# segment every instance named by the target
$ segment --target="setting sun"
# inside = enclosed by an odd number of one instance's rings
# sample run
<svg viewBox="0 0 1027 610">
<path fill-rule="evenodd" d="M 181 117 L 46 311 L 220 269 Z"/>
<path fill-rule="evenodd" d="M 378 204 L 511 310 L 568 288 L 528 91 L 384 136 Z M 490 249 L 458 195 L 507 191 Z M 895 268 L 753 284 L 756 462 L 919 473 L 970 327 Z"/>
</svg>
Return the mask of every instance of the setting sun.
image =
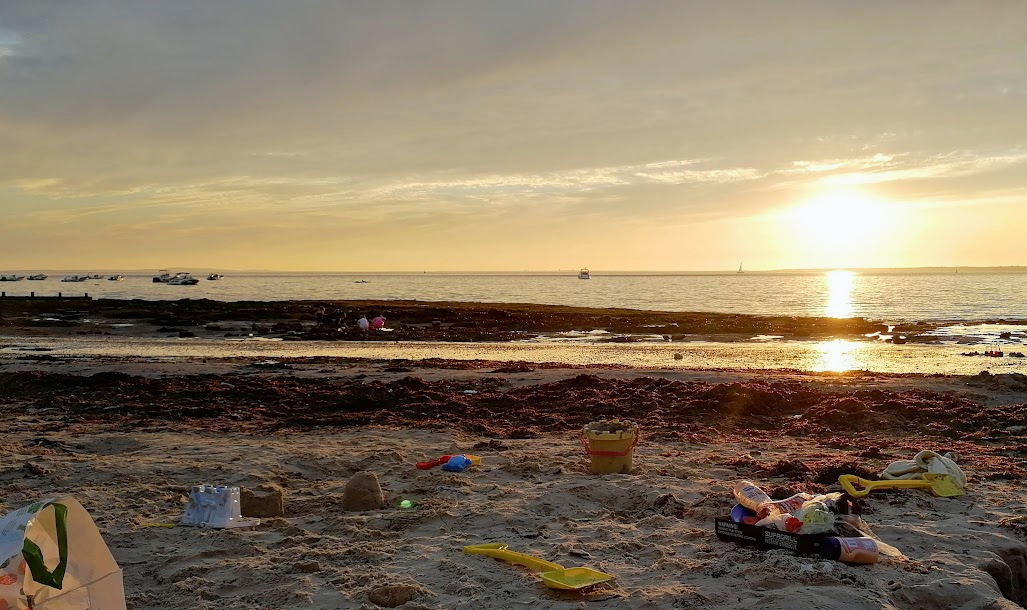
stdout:
<svg viewBox="0 0 1027 610">
<path fill-rule="evenodd" d="M 899 214 L 897 206 L 860 189 L 839 189 L 818 193 L 794 207 L 785 210 L 779 217 L 780 231 L 788 237 L 786 244 L 796 259 L 813 261 L 817 267 L 846 267 L 873 266 L 880 263 L 875 260 L 882 251 L 881 247 L 899 226 Z"/>
</svg>

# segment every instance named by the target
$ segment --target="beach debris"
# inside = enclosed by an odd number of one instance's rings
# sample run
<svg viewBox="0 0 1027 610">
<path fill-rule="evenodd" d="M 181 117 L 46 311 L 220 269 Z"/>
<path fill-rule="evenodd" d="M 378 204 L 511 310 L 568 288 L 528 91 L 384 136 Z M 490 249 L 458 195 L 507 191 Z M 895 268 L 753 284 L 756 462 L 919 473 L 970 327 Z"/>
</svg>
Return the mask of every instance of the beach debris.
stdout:
<svg viewBox="0 0 1027 610">
<path fill-rule="evenodd" d="M 86 607 L 122 610 L 126 608 L 122 572 L 89 514 L 72 496 L 66 496 L 33 503 L 0 518 L 0 565 L 0 608 L 81 608 Z"/>
<path fill-rule="evenodd" d="M 30 474 L 34 476 L 46 476 L 53 473 L 53 469 L 37 461 L 26 461 L 24 464 L 24 469 Z"/>
<path fill-rule="evenodd" d="M 474 395 L 478 393 L 477 390 L 470 389 L 466 389 L 461 392 L 465 395 Z"/>
<path fill-rule="evenodd" d="M 369 600 L 373 603 L 381 607 L 392 608 L 400 606 L 410 601 L 413 597 L 415 589 L 408 585 L 393 584 L 381 586 L 374 589 L 369 593 Z"/>
<path fill-rule="evenodd" d="M 677 352 L 673 354 L 673 358 L 676 360 L 683 360 L 684 357 L 682 353 L 678 352 Z"/>
<path fill-rule="evenodd" d="M 202 484 L 193 487 L 189 495 L 183 515 L 180 521 L 180 525 L 222 529 L 254 526 L 259 524 L 259 519 L 243 519 L 241 511 L 240 491 L 238 487 L 218 486 Z"/>
<path fill-rule="evenodd" d="M 509 449 L 509 447 L 499 440 L 495 439 L 491 439 L 487 441 L 481 441 L 475 444 L 471 449 L 478 450 L 482 450 L 505 451 Z"/>
<path fill-rule="evenodd" d="M 282 488 L 276 485 L 266 484 L 253 489 L 247 488 L 241 488 L 240 492 L 241 508 L 242 515 L 248 517 L 266 518 L 281 517 L 285 515 L 284 506 L 284 494 Z"/>
<path fill-rule="evenodd" d="M 463 550 L 465 554 L 481 555 L 498 559 L 524 566 L 538 573 L 546 586 L 556 589 L 567 590 L 583 590 L 613 580 L 614 576 L 584 567 L 566 568 L 557 564 L 526 554 L 510 551 L 508 545 L 497 543 L 465 546 Z"/>
<path fill-rule="evenodd" d="M 385 499 L 377 475 L 370 471 L 362 471 L 355 474 L 347 483 L 344 490 L 342 504 L 343 510 L 353 512 L 381 509 L 385 506 Z"/>
<path fill-rule="evenodd" d="M 591 469 L 593 473 L 600 474 L 629 473 L 633 470 L 633 451 L 639 440 L 640 435 L 638 426 L 635 422 L 627 420 L 598 420 L 587 424 L 581 429 L 580 442 L 591 459 Z"/>
<path fill-rule="evenodd" d="M 911 460 L 899 460 L 891 463 L 879 475 L 881 479 L 893 480 L 926 479 L 925 474 L 940 474 L 949 475 L 961 489 L 966 486 L 966 476 L 956 462 L 959 458 L 958 454 L 950 453 L 940 454 L 930 450 L 924 450 L 915 454 Z"/>
</svg>

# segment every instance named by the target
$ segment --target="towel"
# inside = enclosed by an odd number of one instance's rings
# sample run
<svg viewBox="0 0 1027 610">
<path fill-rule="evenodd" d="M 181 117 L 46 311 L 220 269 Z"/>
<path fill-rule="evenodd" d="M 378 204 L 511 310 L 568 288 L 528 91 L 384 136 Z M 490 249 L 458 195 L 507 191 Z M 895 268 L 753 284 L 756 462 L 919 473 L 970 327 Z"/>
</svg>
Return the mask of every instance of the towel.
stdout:
<svg viewBox="0 0 1027 610">
<path fill-rule="evenodd" d="M 878 475 L 882 479 L 890 480 L 901 479 L 923 479 L 923 473 L 949 474 L 960 488 L 965 488 L 966 482 L 966 476 L 956 462 L 958 455 L 951 453 L 941 455 L 931 450 L 924 450 L 916 454 L 912 460 L 901 460 L 893 462 L 883 471 Z"/>
</svg>

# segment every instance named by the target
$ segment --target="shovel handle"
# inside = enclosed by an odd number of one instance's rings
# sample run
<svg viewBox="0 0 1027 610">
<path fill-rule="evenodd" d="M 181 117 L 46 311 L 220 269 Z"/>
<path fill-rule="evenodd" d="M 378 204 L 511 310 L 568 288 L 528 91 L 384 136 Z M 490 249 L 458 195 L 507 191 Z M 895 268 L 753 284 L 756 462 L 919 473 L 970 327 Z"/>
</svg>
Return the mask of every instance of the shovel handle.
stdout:
<svg viewBox="0 0 1027 610">
<path fill-rule="evenodd" d="M 508 550 L 508 545 L 497 543 L 495 544 L 486 544 L 465 546 L 463 550 L 465 554 L 481 555 L 503 560 L 512 563 L 524 566 L 536 572 L 564 571 L 563 566 L 529 555 Z"/>
<path fill-rule="evenodd" d="M 838 480 L 843 489 L 851 496 L 857 498 L 863 498 L 875 489 L 908 488 L 932 488 L 931 481 L 921 480 L 892 480 L 872 481 L 861 478 L 855 475 L 840 475 Z M 856 489 L 855 484 L 857 484 L 863 489 Z"/>
</svg>

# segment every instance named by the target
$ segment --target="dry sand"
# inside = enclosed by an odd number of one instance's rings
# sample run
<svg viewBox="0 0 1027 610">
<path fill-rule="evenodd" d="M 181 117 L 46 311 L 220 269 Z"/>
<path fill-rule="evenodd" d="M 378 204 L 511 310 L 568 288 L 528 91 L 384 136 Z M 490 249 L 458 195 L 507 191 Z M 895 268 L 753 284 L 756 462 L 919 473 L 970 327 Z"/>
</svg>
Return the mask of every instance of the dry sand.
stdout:
<svg viewBox="0 0 1027 610">
<path fill-rule="evenodd" d="M 669 436 L 642 420 L 644 440 L 637 450 L 635 474 L 592 476 L 573 428 L 525 439 L 491 439 L 460 429 L 435 428 L 310 426 L 279 431 L 201 428 L 165 423 L 55 418 L 54 410 L 0 399 L 7 430 L 4 438 L 1 512 L 12 510 L 40 497 L 72 493 L 92 513 L 124 571 L 130 608 L 378 608 L 368 599 L 372 590 L 390 584 L 408 585 L 415 595 L 405 609 L 618 608 L 1003 609 L 1027 602 L 1027 512 L 1022 474 L 1023 449 L 980 438 L 974 443 L 932 435 L 862 436 L 854 430 L 825 438 L 765 429 L 729 432 L 686 427 Z M 713 519 L 731 509 L 728 483 L 739 478 L 757 479 L 778 497 L 798 489 L 823 489 L 843 463 L 872 472 L 921 448 L 959 450 L 970 478 L 968 496 L 946 500 L 916 490 L 875 494 L 864 502 L 865 518 L 881 539 L 899 548 L 906 556 L 869 567 L 739 547 L 713 537 Z M 176 521 L 190 486 L 200 482 L 246 486 L 277 485 L 286 491 L 286 515 L 243 530 L 144 527 L 144 523 Z M 491 559 L 461 554 L 463 545 L 497 541 L 567 566 L 586 565 L 618 577 L 613 586 L 585 596 L 549 591 L 527 570 Z M 881 385 L 896 391 L 919 386 L 949 392 L 961 387 L 996 408 L 1024 401 L 1024 392 L 965 385 L 966 380 L 902 378 L 860 379 L 842 376 L 802 380 L 843 392 Z M 342 511 L 342 489 L 354 472 L 375 471 L 383 485 L 390 507 L 365 513 Z M 414 462 L 460 451 L 482 455 L 482 465 L 464 473 L 416 470 Z M 418 373 L 471 384 L 485 373 L 437 369 Z M 412 373 L 394 370 L 366 383 L 392 383 Z M 530 373 L 508 373 L 511 388 L 542 382 L 517 379 Z M 640 373 L 618 370 L 606 372 L 614 382 Z M 581 371 L 533 371 L 565 378 Z M 715 373 L 710 383 L 733 381 L 728 373 Z M 395 508 L 399 499 L 414 500 L 414 509 Z"/>
</svg>

